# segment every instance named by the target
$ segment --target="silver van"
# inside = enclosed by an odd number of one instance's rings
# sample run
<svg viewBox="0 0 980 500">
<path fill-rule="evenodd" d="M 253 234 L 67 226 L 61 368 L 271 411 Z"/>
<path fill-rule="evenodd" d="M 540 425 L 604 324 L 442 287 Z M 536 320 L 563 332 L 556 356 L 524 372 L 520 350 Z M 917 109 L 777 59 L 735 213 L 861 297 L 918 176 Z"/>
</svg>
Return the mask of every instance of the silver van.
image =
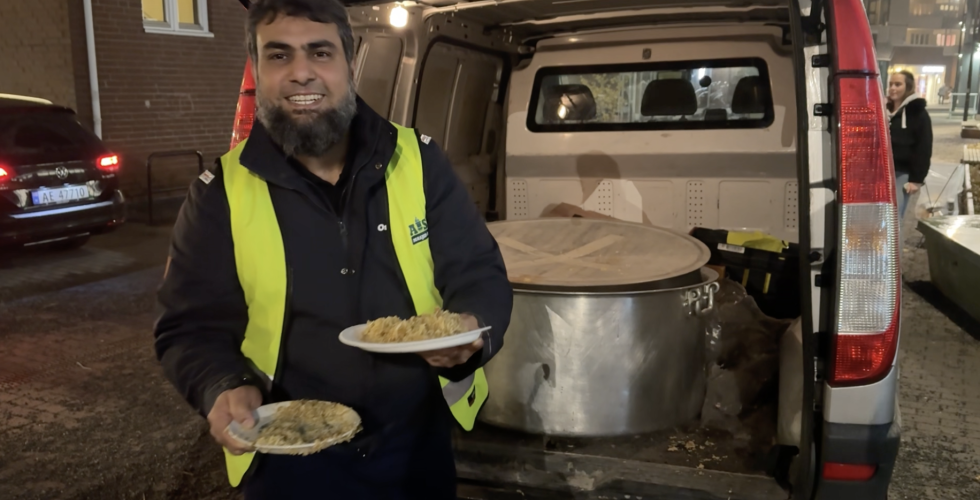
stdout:
<svg viewBox="0 0 980 500">
<path fill-rule="evenodd" d="M 570 441 L 485 428 L 456 437 L 461 498 L 504 498 L 885 499 L 899 448 L 900 420 L 897 398 L 901 279 L 893 166 L 879 70 L 864 5 L 860 0 L 426 0 L 394 2 L 347 0 L 356 42 L 357 93 L 381 115 L 433 137 L 444 148 L 488 221 L 539 218 L 550 207 L 565 203 L 686 234 L 695 227 L 756 230 L 798 245 L 801 289 L 799 332 L 780 347 L 782 367 L 778 422 L 783 435 L 772 467 L 746 456 L 733 471 L 708 463 L 672 464 L 656 458 L 672 445 L 669 436 Z M 631 195 L 643 200 L 637 211 L 590 208 L 586 185 L 603 185 L 611 197 Z M 234 136 L 245 137 L 251 125 L 252 89 L 243 88 Z"/>
</svg>

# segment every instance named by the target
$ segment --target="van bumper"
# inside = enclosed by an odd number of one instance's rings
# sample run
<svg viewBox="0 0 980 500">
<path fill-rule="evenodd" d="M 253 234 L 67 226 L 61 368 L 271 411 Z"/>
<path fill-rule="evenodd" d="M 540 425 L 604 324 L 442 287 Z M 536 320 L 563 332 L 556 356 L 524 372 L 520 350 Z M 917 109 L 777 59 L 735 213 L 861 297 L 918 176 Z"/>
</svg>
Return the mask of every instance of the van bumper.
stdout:
<svg viewBox="0 0 980 500">
<path fill-rule="evenodd" d="M 821 466 L 818 471 L 815 500 L 886 500 L 899 449 L 900 439 L 900 426 L 898 422 L 881 425 L 855 425 L 824 422 L 821 443 Z M 868 481 L 849 481 L 827 480 L 822 477 L 823 463 L 876 465 L 875 474 Z"/>
</svg>

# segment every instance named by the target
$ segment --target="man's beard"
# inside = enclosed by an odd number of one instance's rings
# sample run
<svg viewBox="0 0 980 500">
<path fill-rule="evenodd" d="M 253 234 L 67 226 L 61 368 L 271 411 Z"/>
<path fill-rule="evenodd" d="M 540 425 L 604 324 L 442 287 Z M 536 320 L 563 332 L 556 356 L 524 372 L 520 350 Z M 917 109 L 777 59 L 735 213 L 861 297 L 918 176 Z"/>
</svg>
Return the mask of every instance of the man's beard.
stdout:
<svg viewBox="0 0 980 500">
<path fill-rule="evenodd" d="M 335 107 L 324 111 L 311 111 L 307 113 L 316 114 L 309 121 L 299 122 L 281 106 L 268 99 L 258 96 L 257 117 L 264 126 L 271 139 L 282 148 L 286 155 L 292 157 L 305 156 L 316 157 L 323 156 L 334 146 L 343 140 L 357 111 L 356 95 L 351 81 L 347 93 Z"/>
</svg>

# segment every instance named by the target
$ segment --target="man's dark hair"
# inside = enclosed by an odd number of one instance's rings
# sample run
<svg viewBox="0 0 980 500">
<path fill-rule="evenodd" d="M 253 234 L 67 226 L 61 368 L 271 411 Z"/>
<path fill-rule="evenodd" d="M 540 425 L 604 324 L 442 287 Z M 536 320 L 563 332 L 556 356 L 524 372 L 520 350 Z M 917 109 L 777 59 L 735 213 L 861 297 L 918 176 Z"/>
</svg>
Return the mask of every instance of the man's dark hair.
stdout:
<svg viewBox="0 0 980 500">
<path fill-rule="evenodd" d="M 249 54 L 253 61 L 257 61 L 258 51 L 256 39 L 256 28 L 261 22 L 270 23 L 279 15 L 305 18 L 315 22 L 336 25 L 341 39 L 346 59 L 349 65 L 352 61 L 354 53 L 353 33 L 345 7 L 336 0 L 253 0 L 248 10 L 246 25 L 246 43 Z"/>
</svg>

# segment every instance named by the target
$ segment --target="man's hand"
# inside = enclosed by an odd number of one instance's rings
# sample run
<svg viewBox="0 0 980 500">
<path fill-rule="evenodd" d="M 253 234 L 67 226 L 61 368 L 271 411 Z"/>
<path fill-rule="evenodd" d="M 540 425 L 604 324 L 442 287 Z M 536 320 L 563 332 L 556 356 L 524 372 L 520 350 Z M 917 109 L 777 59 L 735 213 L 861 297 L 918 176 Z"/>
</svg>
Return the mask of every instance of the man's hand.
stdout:
<svg viewBox="0 0 980 500">
<path fill-rule="evenodd" d="M 207 418 L 210 425 L 210 432 L 216 441 L 234 455 L 240 455 L 252 450 L 232 438 L 226 431 L 229 424 L 234 420 L 246 428 L 252 428 L 255 424 L 251 413 L 262 404 L 262 395 L 259 389 L 253 386 L 243 386 L 222 392 L 217 398 Z"/>
<path fill-rule="evenodd" d="M 910 183 L 906 183 L 904 187 L 906 192 L 910 195 L 912 195 L 916 193 L 920 190 L 920 185 L 916 183 L 914 183 L 908 182 Z"/>
<path fill-rule="evenodd" d="M 466 363 L 474 354 L 482 349 L 484 344 L 482 338 L 468 345 L 419 353 L 432 367 L 451 368 Z M 470 314 L 462 314 L 462 318 L 465 331 L 472 331 L 479 328 L 478 320 Z"/>
</svg>

